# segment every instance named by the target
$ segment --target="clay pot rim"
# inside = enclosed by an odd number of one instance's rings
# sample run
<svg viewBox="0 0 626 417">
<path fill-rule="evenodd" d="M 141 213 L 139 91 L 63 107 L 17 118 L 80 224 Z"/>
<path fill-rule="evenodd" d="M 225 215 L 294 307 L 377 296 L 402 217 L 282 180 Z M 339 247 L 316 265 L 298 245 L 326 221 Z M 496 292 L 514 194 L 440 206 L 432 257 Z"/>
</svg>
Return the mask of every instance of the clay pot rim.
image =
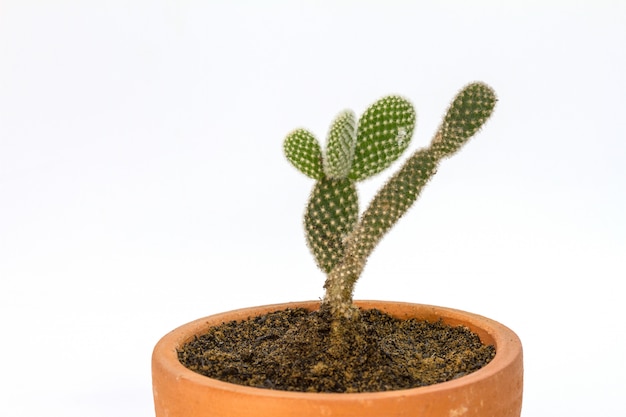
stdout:
<svg viewBox="0 0 626 417">
<path fill-rule="evenodd" d="M 495 345 L 496 354 L 490 363 L 477 371 L 454 380 L 427 386 L 407 389 L 375 392 L 351 393 L 318 393 L 275 390 L 263 388 L 250 387 L 222 381 L 201 375 L 190 370 L 178 361 L 177 349 L 196 335 L 204 333 L 209 328 L 225 321 L 240 320 L 270 312 L 290 308 L 305 308 L 313 311 L 320 305 L 320 301 L 301 301 L 242 308 L 216 314 L 195 320 L 178 327 L 162 337 L 154 348 L 153 359 L 158 358 L 162 367 L 172 374 L 178 375 L 177 379 L 185 379 L 193 383 L 213 390 L 244 394 L 248 396 L 258 396 L 299 400 L 314 399 L 331 401 L 336 400 L 346 401 L 353 400 L 377 399 L 449 391 L 486 379 L 506 368 L 522 354 L 521 340 L 511 329 L 496 321 L 480 315 L 452 308 L 405 302 L 370 300 L 355 300 L 356 305 L 364 309 L 375 308 L 397 317 L 414 317 L 410 314 L 399 316 L 393 312 L 398 308 L 425 311 L 419 318 L 434 321 L 440 318 L 446 323 L 453 325 L 465 325 L 480 336 L 482 342 Z"/>
</svg>

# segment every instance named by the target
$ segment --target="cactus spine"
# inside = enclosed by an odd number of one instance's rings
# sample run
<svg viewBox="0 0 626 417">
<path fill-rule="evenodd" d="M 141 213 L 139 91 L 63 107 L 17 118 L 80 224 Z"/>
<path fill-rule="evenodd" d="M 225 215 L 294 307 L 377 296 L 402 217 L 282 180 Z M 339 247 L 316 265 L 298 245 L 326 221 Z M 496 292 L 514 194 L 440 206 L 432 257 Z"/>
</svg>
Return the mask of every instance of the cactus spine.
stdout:
<svg viewBox="0 0 626 417">
<path fill-rule="evenodd" d="M 465 86 L 453 100 L 429 146 L 414 152 L 380 190 L 359 219 L 359 213 L 356 183 L 385 169 L 398 158 L 409 145 L 415 125 L 416 116 L 412 104 L 400 96 L 388 96 L 372 104 L 357 122 L 351 110 L 340 113 L 331 125 L 324 152 L 311 133 L 301 128 L 287 135 L 284 146 L 285 154 L 294 166 L 310 177 L 317 180 L 307 206 L 304 221 L 308 244 L 319 266 L 327 275 L 323 307 L 329 308 L 338 327 L 342 319 L 354 317 L 357 311 L 352 302 L 353 288 L 365 265 L 367 258 L 382 238 L 413 204 L 436 171 L 441 160 L 454 154 L 476 133 L 490 116 L 497 101 L 494 91 L 485 84 L 477 82 Z"/>
</svg>

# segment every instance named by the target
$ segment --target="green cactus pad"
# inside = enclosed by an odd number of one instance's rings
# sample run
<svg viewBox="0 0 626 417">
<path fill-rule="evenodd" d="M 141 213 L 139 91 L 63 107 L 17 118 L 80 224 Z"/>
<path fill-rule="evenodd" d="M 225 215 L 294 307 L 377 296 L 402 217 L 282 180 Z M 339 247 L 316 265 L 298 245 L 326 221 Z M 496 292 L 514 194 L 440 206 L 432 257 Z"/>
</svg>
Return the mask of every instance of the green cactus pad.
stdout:
<svg viewBox="0 0 626 417">
<path fill-rule="evenodd" d="M 452 102 L 432 143 L 434 149 L 442 154 L 443 158 L 451 155 L 457 151 L 463 144 L 479 130 L 492 113 L 497 100 L 495 93 L 488 85 L 481 83 L 472 83 L 463 88 L 457 95 Z"/>
<path fill-rule="evenodd" d="M 403 216 L 416 200 L 424 187 L 436 171 L 438 162 L 431 150 L 427 149 L 422 149 L 413 154 L 379 191 L 365 211 L 355 231 L 353 239 L 354 249 L 356 256 L 364 259 L 368 256 L 388 230 Z"/>
<path fill-rule="evenodd" d="M 327 177 L 337 179 L 346 178 L 351 167 L 355 149 L 357 122 L 355 114 L 351 110 L 347 110 L 340 113 L 335 119 L 332 124 L 328 135 L 327 144 L 323 165 L 324 171 Z"/>
<path fill-rule="evenodd" d="M 324 178 L 316 183 L 311 194 L 304 218 L 305 227 L 308 244 L 320 268 L 327 273 L 342 259 L 344 252 L 344 241 L 354 227 L 358 219 L 358 198 L 354 182 L 348 179 L 334 179 Z"/>
<path fill-rule="evenodd" d="M 304 129 L 298 129 L 288 134 L 284 142 L 284 152 L 288 160 L 298 169 L 306 175 L 314 179 L 321 179 L 324 175 L 323 171 L 322 154 L 321 148 L 319 142 L 312 133 Z"/>
<path fill-rule="evenodd" d="M 358 121 L 357 140 L 353 163 L 348 177 L 358 181 L 365 179 L 383 170 L 393 163 L 404 151 L 408 146 L 412 137 L 416 119 L 416 113 L 411 103 L 402 97 L 396 96 L 388 96 L 379 100 L 369 107 Z"/>
</svg>

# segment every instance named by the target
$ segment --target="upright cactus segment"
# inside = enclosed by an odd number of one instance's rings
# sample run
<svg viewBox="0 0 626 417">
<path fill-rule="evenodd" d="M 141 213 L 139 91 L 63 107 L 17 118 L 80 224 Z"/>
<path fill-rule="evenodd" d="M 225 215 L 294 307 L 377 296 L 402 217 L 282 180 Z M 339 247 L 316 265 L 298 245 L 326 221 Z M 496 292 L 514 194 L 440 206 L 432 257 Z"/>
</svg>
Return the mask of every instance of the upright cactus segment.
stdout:
<svg viewBox="0 0 626 417">
<path fill-rule="evenodd" d="M 368 108 L 360 118 L 358 127 L 354 162 L 350 171 L 349 177 L 357 181 L 363 180 L 376 174 L 388 167 L 405 151 L 411 140 L 416 120 L 416 114 L 412 104 L 404 98 L 397 96 L 389 96 L 381 99 Z"/>
<path fill-rule="evenodd" d="M 287 135 L 284 144 L 284 151 L 287 158 L 296 168 L 306 175 L 314 179 L 320 179 L 324 177 L 322 161 L 322 153 L 320 145 L 314 135 L 309 131 L 302 129 L 298 129 Z"/>
<path fill-rule="evenodd" d="M 430 145 L 413 153 L 402 166 L 379 191 L 358 220 L 358 201 L 355 182 L 365 179 L 383 170 L 396 160 L 409 144 L 415 124 L 415 113 L 411 104 L 403 98 L 396 96 L 385 97 L 368 108 L 355 127 L 353 112 L 343 112 L 335 120 L 330 130 L 325 152 L 318 151 L 313 136 L 304 130 L 298 130 L 288 136 L 285 142 L 285 152 L 292 163 L 307 175 L 318 180 L 310 197 L 305 216 L 305 226 L 308 242 L 320 268 L 327 273 L 326 290 L 323 304 L 329 308 L 335 318 L 334 330 L 343 318 L 353 317 L 356 311 L 352 303 L 353 288 L 365 265 L 367 258 L 382 238 L 413 204 L 436 171 L 441 160 L 454 154 L 476 133 L 490 116 L 497 101 L 494 91 L 484 83 L 472 83 L 463 88 L 453 100 Z"/>
<path fill-rule="evenodd" d="M 323 178 L 314 185 L 305 213 L 304 220 L 307 242 L 319 266 L 324 272 L 328 273 L 342 260 L 344 253 L 344 240 L 353 230 L 358 220 L 359 213 L 357 192 L 354 182 L 346 178 L 341 179 Z"/>
<path fill-rule="evenodd" d="M 323 161 L 324 172 L 328 178 L 341 179 L 346 178 L 351 167 L 354 155 L 356 140 L 357 121 L 353 112 L 348 110 L 339 114 L 331 126 L 328 136 L 326 152 L 326 156 Z"/>
<path fill-rule="evenodd" d="M 431 145 L 434 151 L 443 153 L 443 156 L 450 156 L 460 149 L 482 126 L 490 116 L 495 105 L 496 99 L 494 91 L 486 85 L 481 83 L 475 83 L 469 85 L 457 94 L 450 106 L 439 129 L 434 138 Z"/>
</svg>

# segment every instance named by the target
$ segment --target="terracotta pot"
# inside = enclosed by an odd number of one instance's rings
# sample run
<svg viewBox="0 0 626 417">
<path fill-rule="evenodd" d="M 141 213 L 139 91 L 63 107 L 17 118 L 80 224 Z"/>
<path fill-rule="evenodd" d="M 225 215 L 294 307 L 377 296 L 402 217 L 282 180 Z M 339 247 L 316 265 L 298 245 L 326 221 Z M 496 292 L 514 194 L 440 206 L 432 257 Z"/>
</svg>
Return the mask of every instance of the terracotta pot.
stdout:
<svg viewBox="0 0 626 417">
<path fill-rule="evenodd" d="M 359 301 L 355 303 L 364 309 L 375 308 L 399 318 L 416 318 L 434 321 L 441 319 L 449 325 L 464 325 L 479 335 L 483 343 L 495 345 L 496 355 L 490 363 L 476 372 L 448 382 L 411 389 L 370 393 L 300 393 L 248 387 L 224 382 L 206 377 L 189 370 L 179 363 L 176 350 L 196 335 L 203 334 L 211 327 L 227 321 L 245 319 L 281 309 L 301 307 L 313 310 L 319 306 L 319 300 L 247 308 L 219 314 L 200 319 L 179 327 L 162 338 L 155 347 L 152 359 L 153 391 L 157 417 L 288 417 L 337 416 L 346 417 L 417 416 L 440 417 L 519 417 L 521 412 L 523 378 L 522 347 L 518 336 L 502 324 L 481 316 L 453 309 L 419 304 L 375 301 Z"/>
</svg>

